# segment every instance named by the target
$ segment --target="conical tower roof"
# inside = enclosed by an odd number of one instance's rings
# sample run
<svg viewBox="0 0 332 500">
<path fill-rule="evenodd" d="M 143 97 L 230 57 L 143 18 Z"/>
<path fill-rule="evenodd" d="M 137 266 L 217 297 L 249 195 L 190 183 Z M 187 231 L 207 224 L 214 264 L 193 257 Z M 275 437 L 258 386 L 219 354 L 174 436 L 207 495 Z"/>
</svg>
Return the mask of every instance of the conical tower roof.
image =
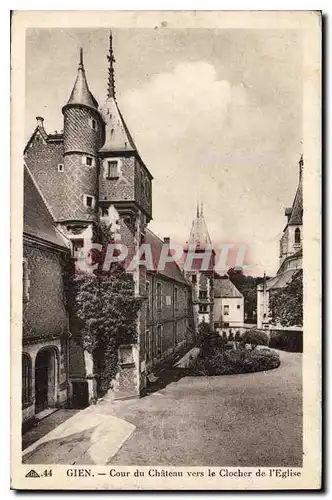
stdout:
<svg viewBox="0 0 332 500">
<path fill-rule="evenodd" d="M 191 229 L 188 241 L 186 247 L 193 246 L 198 250 L 205 250 L 206 247 L 212 245 L 211 239 L 208 230 L 207 225 L 203 213 L 203 206 L 201 206 L 200 212 L 197 204 L 197 211 L 196 215 L 193 220 Z"/>
<path fill-rule="evenodd" d="M 76 105 L 82 105 L 98 110 L 98 104 L 96 100 L 90 91 L 88 85 L 85 73 L 83 62 L 83 50 L 81 47 L 80 52 L 80 60 L 78 68 L 78 72 L 76 80 L 68 101 L 65 106 Z"/>
</svg>

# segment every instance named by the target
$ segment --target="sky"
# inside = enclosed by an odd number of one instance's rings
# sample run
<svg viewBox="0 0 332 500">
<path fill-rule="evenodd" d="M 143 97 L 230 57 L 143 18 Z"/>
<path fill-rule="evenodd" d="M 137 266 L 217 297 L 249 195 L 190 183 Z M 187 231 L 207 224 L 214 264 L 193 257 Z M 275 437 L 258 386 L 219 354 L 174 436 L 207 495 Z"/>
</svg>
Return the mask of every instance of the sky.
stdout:
<svg viewBox="0 0 332 500">
<path fill-rule="evenodd" d="M 117 102 L 143 160 L 153 176 L 153 219 L 149 226 L 159 237 L 169 236 L 175 243 L 184 243 L 188 237 L 198 201 L 204 203 L 204 215 L 213 244 L 229 243 L 246 245 L 247 272 L 254 275 L 275 274 L 278 268 L 279 242 L 285 223 L 284 209 L 292 204 L 298 181 L 298 163 L 302 150 L 302 42 L 300 34 L 296 30 L 196 29 L 171 29 L 165 28 L 113 29 L 113 46 L 115 57 L 115 78 Z M 101 107 L 106 98 L 107 76 L 108 29 L 65 29 L 27 29 L 26 48 L 26 140 L 36 127 L 35 116 L 43 116 L 45 129 L 49 133 L 63 129 L 62 107 L 68 99 L 76 77 L 80 46 L 84 48 L 84 62 L 89 88 Z"/>
</svg>

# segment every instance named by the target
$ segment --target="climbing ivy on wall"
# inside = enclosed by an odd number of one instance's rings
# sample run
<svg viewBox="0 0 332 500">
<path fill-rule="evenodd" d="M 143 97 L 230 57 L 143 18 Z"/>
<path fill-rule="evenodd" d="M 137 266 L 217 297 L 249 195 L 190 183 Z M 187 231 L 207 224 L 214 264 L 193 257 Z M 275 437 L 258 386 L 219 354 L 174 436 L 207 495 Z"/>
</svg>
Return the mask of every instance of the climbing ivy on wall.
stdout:
<svg viewBox="0 0 332 500">
<path fill-rule="evenodd" d="M 118 358 L 117 354 L 119 345 L 132 343 L 136 342 L 136 326 L 138 312 L 140 308 L 140 299 L 135 297 L 134 282 L 132 275 L 125 272 L 124 268 L 119 264 L 114 264 L 108 272 L 102 271 L 102 265 L 107 243 L 112 241 L 111 234 L 107 234 L 107 227 L 100 225 L 95 232 L 96 238 L 104 246 L 99 257 L 99 267 L 92 273 L 76 272 L 72 278 L 70 288 L 72 314 L 76 332 L 80 332 L 74 336 L 79 339 L 83 348 L 92 354 L 94 361 L 94 370 L 99 376 L 99 389 L 103 392 L 107 391 L 116 374 L 118 365 Z"/>
</svg>

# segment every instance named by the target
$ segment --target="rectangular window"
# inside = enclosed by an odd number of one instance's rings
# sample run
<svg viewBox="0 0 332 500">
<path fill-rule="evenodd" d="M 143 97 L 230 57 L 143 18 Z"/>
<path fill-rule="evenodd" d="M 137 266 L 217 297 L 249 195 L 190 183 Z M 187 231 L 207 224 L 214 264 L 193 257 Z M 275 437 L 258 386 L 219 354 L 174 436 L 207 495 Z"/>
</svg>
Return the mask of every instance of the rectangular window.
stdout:
<svg viewBox="0 0 332 500">
<path fill-rule="evenodd" d="M 151 360 L 152 356 L 152 349 L 151 334 L 150 330 L 146 330 L 146 359 L 147 361 Z"/>
<path fill-rule="evenodd" d="M 90 195 L 84 195 L 84 205 L 88 208 L 89 208 L 93 209 L 95 206 L 95 197 Z"/>
<path fill-rule="evenodd" d="M 199 313 L 208 313 L 208 305 L 204 304 L 199 304 Z"/>
<path fill-rule="evenodd" d="M 205 290 L 200 290 L 199 293 L 199 299 L 206 299 L 208 298 L 207 291 Z"/>
<path fill-rule="evenodd" d="M 149 319 L 151 312 L 151 285 L 149 281 L 146 281 L 146 287 L 147 305 L 147 316 Z"/>
<path fill-rule="evenodd" d="M 96 120 L 92 118 L 88 121 L 90 122 L 90 126 L 93 130 L 97 131 L 98 129 L 98 124 Z"/>
<path fill-rule="evenodd" d="M 156 355 L 158 359 L 161 356 L 162 352 L 162 325 L 158 325 L 157 327 L 157 331 L 156 348 Z"/>
<path fill-rule="evenodd" d="M 224 305 L 224 309 L 223 314 L 226 315 L 224 316 L 229 315 L 229 305 Z"/>
<path fill-rule="evenodd" d="M 178 290 L 175 286 L 174 293 L 174 309 L 177 310 L 178 310 Z"/>
<path fill-rule="evenodd" d="M 64 165 L 60 163 L 59 165 L 58 163 L 58 172 L 63 172 L 64 170 Z"/>
<path fill-rule="evenodd" d="M 156 291 L 156 295 L 157 311 L 161 311 L 162 307 L 162 287 L 161 283 L 157 283 Z"/>
<path fill-rule="evenodd" d="M 197 280 L 197 277 L 195 273 L 193 276 L 192 274 L 192 283 L 195 284 L 196 284 Z"/>
<path fill-rule="evenodd" d="M 83 239 L 73 239 L 71 240 L 72 246 L 73 256 L 74 258 L 78 258 L 81 250 L 83 249 L 84 243 Z"/>
<path fill-rule="evenodd" d="M 92 167 L 95 166 L 95 161 L 93 157 L 92 156 L 84 155 L 82 157 L 82 164 L 88 166 Z"/>
<path fill-rule="evenodd" d="M 117 160 L 109 160 L 107 161 L 106 178 L 108 179 L 117 178 L 119 177 L 119 173 L 118 162 Z"/>
</svg>

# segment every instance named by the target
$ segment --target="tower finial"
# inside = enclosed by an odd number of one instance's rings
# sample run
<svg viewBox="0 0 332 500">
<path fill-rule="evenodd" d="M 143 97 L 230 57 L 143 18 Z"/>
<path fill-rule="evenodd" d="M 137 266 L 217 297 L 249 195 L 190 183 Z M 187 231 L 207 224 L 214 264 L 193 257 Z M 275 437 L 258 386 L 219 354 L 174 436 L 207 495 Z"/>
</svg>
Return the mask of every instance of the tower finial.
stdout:
<svg viewBox="0 0 332 500">
<path fill-rule="evenodd" d="M 79 68 L 80 69 L 84 70 L 83 57 L 83 49 L 84 48 L 80 47 L 80 53 Z"/>
<path fill-rule="evenodd" d="M 107 57 L 108 63 L 109 61 L 108 76 L 108 87 L 107 96 L 110 98 L 115 98 L 115 89 L 114 74 L 114 70 L 113 63 L 115 63 L 115 60 L 113 52 L 112 39 L 112 32 L 110 29 L 109 42 L 109 54 Z"/>
<path fill-rule="evenodd" d="M 197 217 L 199 217 L 199 204 L 197 201 Z"/>
<path fill-rule="evenodd" d="M 303 172 L 303 168 L 304 162 L 303 155 L 302 153 L 299 161 L 299 174 L 301 178 Z"/>
</svg>

